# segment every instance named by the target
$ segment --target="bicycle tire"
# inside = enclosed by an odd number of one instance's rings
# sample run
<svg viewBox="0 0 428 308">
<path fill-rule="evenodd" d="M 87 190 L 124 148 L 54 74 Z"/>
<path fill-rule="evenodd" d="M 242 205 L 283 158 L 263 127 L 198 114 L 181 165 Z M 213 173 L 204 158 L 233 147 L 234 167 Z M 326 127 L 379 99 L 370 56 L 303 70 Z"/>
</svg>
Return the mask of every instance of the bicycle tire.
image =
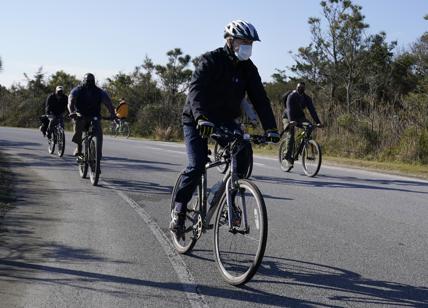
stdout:
<svg viewBox="0 0 428 308">
<path fill-rule="evenodd" d="M 214 147 L 214 153 L 213 153 L 215 162 L 216 161 L 219 161 L 224 153 L 224 150 L 222 146 L 216 141 Z M 229 167 L 229 166 L 228 162 L 227 164 L 223 164 L 219 166 L 216 167 L 216 168 L 221 174 L 225 174 Z"/>
<path fill-rule="evenodd" d="M 57 145 L 58 143 L 57 149 L 57 153 L 59 157 L 62 157 L 64 155 L 65 147 L 65 133 L 63 128 L 61 126 L 57 131 L 58 136 L 57 137 Z"/>
<path fill-rule="evenodd" d="M 190 217 L 186 212 L 186 218 L 185 225 L 190 221 L 192 222 L 192 226 L 186 228 L 187 233 L 189 233 L 189 238 L 188 236 L 189 241 L 187 244 L 183 244 L 186 242 L 185 236 L 183 240 L 184 243 L 181 243 L 179 238 L 177 238 L 175 234 L 171 231 L 171 236 L 172 242 L 176 250 L 181 254 L 185 254 L 191 251 L 197 242 L 197 238 L 193 236 L 194 217 Z M 170 209 L 171 217 L 175 206 L 175 196 L 181 182 L 182 174 L 181 172 L 177 179 L 172 192 L 170 205 Z M 195 205 L 195 200 L 190 200 L 188 205 Z M 198 208 L 193 208 L 193 210 L 198 210 Z M 197 188 L 199 190 L 199 183 Z M 200 200 L 196 200 L 197 203 Z"/>
<path fill-rule="evenodd" d="M 89 141 L 89 173 L 90 181 L 93 186 L 95 186 L 98 184 L 100 172 L 101 148 L 101 139 L 97 136 L 93 136 Z"/>
<path fill-rule="evenodd" d="M 278 155 L 279 162 L 281 170 L 285 172 L 289 172 L 293 167 L 293 166 L 288 164 L 287 160 L 285 158 L 285 154 L 287 151 L 287 146 L 288 148 L 287 142 L 286 140 L 282 140 L 280 144 Z"/>
<path fill-rule="evenodd" d="M 322 154 L 320 145 L 314 140 L 311 139 L 304 145 L 302 153 L 302 167 L 305 174 L 309 177 L 315 177 L 318 173 L 320 169 L 322 161 Z M 313 154 L 314 153 L 309 153 L 308 148 L 308 145 L 311 145 L 316 151 L 316 155 L 318 159 L 316 163 L 315 162 L 315 166 L 316 167 L 311 170 L 309 170 L 308 165 L 309 157 L 312 161 L 312 156 L 308 157 L 309 154 Z M 315 157 L 313 160 L 317 159 Z"/>
<path fill-rule="evenodd" d="M 227 220 L 224 216 L 225 206 L 227 207 L 226 196 L 226 191 L 223 195 L 218 207 L 214 225 L 214 254 L 217 266 L 224 280 L 231 285 L 240 285 L 249 281 L 256 273 L 262 261 L 266 247 L 268 232 L 268 224 L 266 208 L 262 194 L 256 185 L 250 181 L 245 179 L 238 180 L 238 185 L 241 189 L 243 188 L 253 195 L 256 201 L 258 213 L 254 210 L 255 220 L 259 222 L 258 229 L 260 230 L 259 241 L 255 255 L 248 268 L 243 274 L 236 276 L 230 273 L 225 266 L 226 262 L 222 258 L 222 254 L 219 242 L 219 231 L 222 225 L 229 230 L 229 224 L 222 224 L 222 220 Z M 241 254 L 241 249 L 237 254 L 237 255 Z M 224 252 L 227 256 L 228 251 Z M 247 209 L 247 216 L 248 214 L 248 207 Z"/>
</svg>

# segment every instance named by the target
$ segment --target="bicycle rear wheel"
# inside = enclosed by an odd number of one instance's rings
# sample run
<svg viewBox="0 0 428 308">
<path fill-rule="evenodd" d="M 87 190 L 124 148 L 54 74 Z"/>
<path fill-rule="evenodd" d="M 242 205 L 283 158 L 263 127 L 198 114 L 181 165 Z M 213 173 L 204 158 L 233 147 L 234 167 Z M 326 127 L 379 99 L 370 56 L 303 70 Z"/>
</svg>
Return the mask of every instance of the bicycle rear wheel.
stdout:
<svg viewBox="0 0 428 308">
<path fill-rule="evenodd" d="M 100 172 L 101 149 L 101 140 L 98 136 L 93 136 L 89 141 L 89 173 L 91 184 L 95 187 L 98 183 Z"/>
<path fill-rule="evenodd" d="M 317 175 L 320 169 L 321 164 L 322 160 L 322 156 L 321 149 L 318 143 L 314 140 L 309 140 L 304 146 L 302 153 L 302 167 L 304 171 L 305 174 L 310 177 L 313 177 Z"/>
<path fill-rule="evenodd" d="M 197 237 L 195 235 L 195 228 L 198 221 L 199 201 L 199 197 L 200 185 L 198 185 L 196 190 L 188 204 L 188 209 L 186 213 L 186 217 L 185 224 L 186 227 L 184 235 L 178 238 L 172 231 L 171 236 L 173 244 L 176 249 L 179 253 L 184 254 L 192 250 L 197 241 Z M 171 200 L 170 206 L 171 218 L 175 207 L 175 198 L 176 194 L 181 182 L 182 174 L 180 173 L 173 190 Z"/>
<path fill-rule="evenodd" d="M 282 170 L 285 172 L 289 172 L 293 167 L 293 165 L 290 165 L 286 159 L 285 157 L 287 152 L 288 148 L 287 140 L 282 140 L 280 144 L 278 156 L 281 169 Z"/>
<path fill-rule="evenodd" d="M 237 182 L 239 187 L 236 191 L 231 192 L 234 206 L 232 221 L 232 230 L 230 227 L 228 218 L 229 214 L 226 198 L 226 192 L 223 196 L 217 211 L 214 227 L 214 250 L 216 263 L 225 281 L 233 285 L 238 285 L 246 283 L 253 277 L 261 263 L 265 251 L 267 239 L 268 229 L 267 215 L 264 200 L 257 186 L 248 180 L 242 179 Z"/>
<path fill-rule="evenodd" d="M 57 145 L 58 143 L 57 152 L 58 156 L 61 157 L 63 156 L 65 148 L 65 135 L 64 130 L 61 126 L 57 131 Z"/>
</svg>

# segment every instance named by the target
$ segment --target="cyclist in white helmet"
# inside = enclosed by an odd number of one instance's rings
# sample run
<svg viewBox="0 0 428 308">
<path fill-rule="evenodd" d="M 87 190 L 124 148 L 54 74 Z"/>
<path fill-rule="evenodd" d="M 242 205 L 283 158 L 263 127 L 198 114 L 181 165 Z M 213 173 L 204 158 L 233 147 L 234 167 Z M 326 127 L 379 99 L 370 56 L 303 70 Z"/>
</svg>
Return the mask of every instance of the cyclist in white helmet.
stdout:
<svg viewBox="0 0 428 308">
<path fill-rule="evenodd" d="M 240 129 L 239 125 L 233 120 L 241 115 L 241 102 L 246 95 L 251 101 L 270 142 L 279 142 L 279 136 L 276 123 L 272 109 L 256 67 L 250 59 L 252 52 L 253 42 L 260 41 L 257 31 L 253 25 L 243 20 L 236 20 L 229 23 L 224 29 L 225 46 L 202 55 L 198 66 L 192 75 L 189 90 L 182 117 L 184 137 L 188 159 L 188 164 L 183 174 L 181 182 L 175 198 L 175 209 L 172 213 L 172 218 L 169 229 L 177 235 L 181 234 L 184 229 L 185 215 L 188 203 L 202 174 L 208 155 L 207 139 L 213 131 L 215 126 L 224 126 L 234 129 Z M 244 175 L 249 161 L 248 156 L 250 152 L 247 148 L 238 154 L 238 173 Z"/>
</svg>

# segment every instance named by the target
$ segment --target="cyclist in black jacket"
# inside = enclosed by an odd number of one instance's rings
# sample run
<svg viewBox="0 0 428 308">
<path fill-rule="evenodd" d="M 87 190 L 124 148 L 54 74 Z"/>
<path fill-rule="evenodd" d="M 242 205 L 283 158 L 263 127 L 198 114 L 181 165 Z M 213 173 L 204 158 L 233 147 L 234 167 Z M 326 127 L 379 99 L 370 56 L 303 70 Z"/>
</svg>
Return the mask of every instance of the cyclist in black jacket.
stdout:
<svg viewBox="0 0 428 308">
<path fill-rule="evenodd" d="M 287 153 L 285 154 L 285 158 L 289 165 L 293 165 L 294 162 L 291 156 L 293 147 L 294 146 L 295 126 L 300 126 L 303 122 L 307 122 L 306 115 L 305 117 L 304 109 L 308 109 L 310 113 L 312 118 L 315 122 L 318 127 L 322 127 L 321 121 L 318 116 L 312 101 L 311 97 L 305 93 L 305 83 L 300 81 L 297 85 L 296 90 L 293 91 L 284 95 L 284 103 L 283 124 L 286 131 Z"/>
<path fill-rule="evenodd" d="M 62 86 L 57 86 L 54 93 L 51 93 L 48 97 L 46 101 L 45 111 L 47 116 L 49 117 L 49 123 L 47 127 L 47 137 L 51 139 L 52 129 L 58 122 L 63 120 L 63 115 L 67 108 L 68 97 L 64 94 L 64 90 Z M 43 133 L 46 129 L 42 129 L 41 129 Z"/>
<path fill-rule="evenodd" d="M 82 153 L 82 137 L 83 131 L 87 128 L 93 117 L 97 117 L 101 120 L 101 105 L 104 104 L 110 113 L 111 119 L 116 119 L 113 105 L 109 96 L 104 90 L 96 86 L 95 77 L 92 73 L 85 74 L 81 84 L 73 89 L 72 90 L 69 96 L 68 109 L 74 121 L 74 134 L 71 140 L 78 145 L 77 146 L 74 152 L 74 156 L 80 156 Z M 95 124 L 101 140 L 101 145 L 103 140 L 101 122 L 96 120 Z M 79 113 L 82 117 L 77 117 L 75 113 Z"/>
<path fill-rule="evenodd" d="M 259 117 L 269 142 L 279 142 L 279 136 L 276 123 L 269 100 L 256 67 L 250 59 L 253 41 L 260 41 L 257 31 L 252 24 L 241 20 L 236 20 L 228 24 L 224 30 L 225 46 L 202 55 L 198 66 L 192 75 L 189 90 L 182 117 L 184 136 L 189 164 L 183 174 L 181 183 L 176 195 L 175 205 L 169 229 L 177 234 L 183 233 L 186 209 L 207 161 L 208 153 L 207 139 L 213 131 L 214 127 L 220 125 L 239 130 L 238 124 L 233 120 L 241 115 L 240 103 L 247 93 Z M 238 172 L 245 170 L 248 154 L 244 151 L 238 154 Z"/>
</svg>

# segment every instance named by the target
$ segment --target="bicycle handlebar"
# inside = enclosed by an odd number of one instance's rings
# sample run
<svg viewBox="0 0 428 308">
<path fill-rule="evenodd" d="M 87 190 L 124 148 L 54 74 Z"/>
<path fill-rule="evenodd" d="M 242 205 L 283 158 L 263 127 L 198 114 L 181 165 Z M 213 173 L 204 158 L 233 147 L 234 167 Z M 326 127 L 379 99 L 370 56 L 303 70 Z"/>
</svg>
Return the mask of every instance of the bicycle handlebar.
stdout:
<svg viewBox="0 0 428 308">
<path fill-rule="evenodd" d="M 239 130 L 235 129 L 237 130 L 231 131 L 230 129 L 223 127 L 219 126 L 221 127 L 216 127 L 214 133 L 210 135 L 214 139 L 224 139 L 228 141 L 241 140 L 249 141 L 254 143 L 257 144 L 262 144 L 267 143 L 267 139 L 265 135 L 252 135 L 244 133 L 244 134 Z"/>
</svg>

